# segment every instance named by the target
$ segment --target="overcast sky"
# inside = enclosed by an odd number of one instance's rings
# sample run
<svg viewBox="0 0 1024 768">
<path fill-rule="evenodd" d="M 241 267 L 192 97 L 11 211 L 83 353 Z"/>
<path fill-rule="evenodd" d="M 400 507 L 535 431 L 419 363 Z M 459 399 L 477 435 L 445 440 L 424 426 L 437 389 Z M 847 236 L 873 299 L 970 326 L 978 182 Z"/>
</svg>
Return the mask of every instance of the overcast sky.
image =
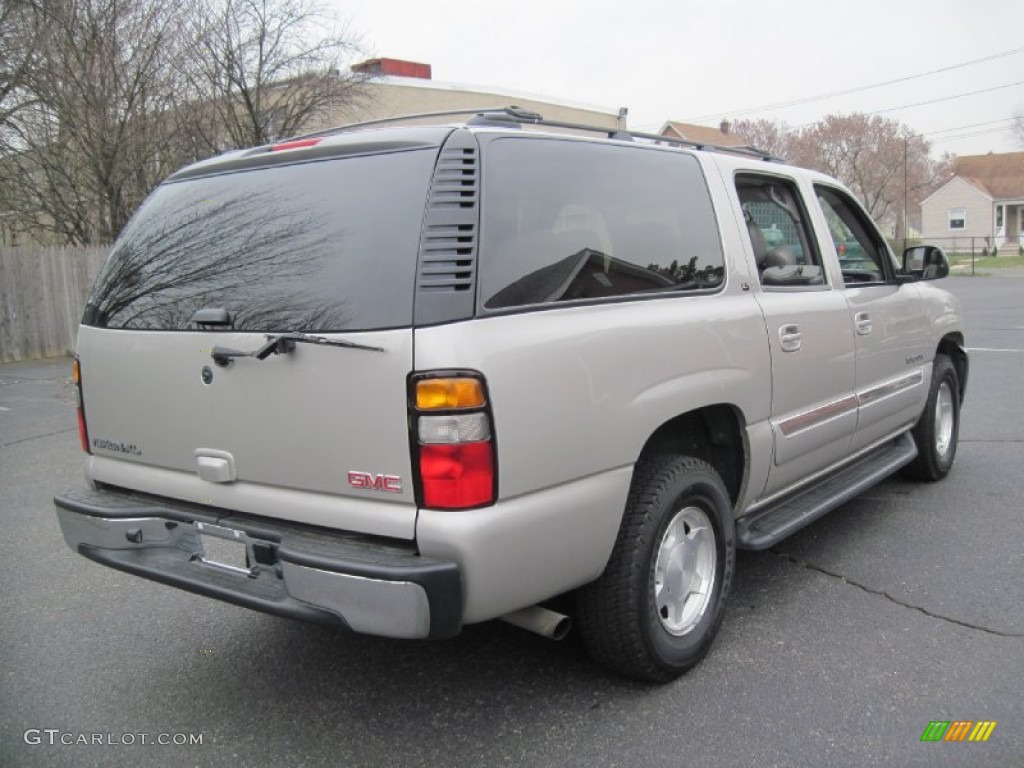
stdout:
<svg viewBox="0 0 1024 768">
<path fill-rule="evenodd" d="M 899 109 L 883 113 L 926 135 L 936 152 L 971 154 L 1024 150 L 1013 142 L 1009 118 L 1024 111 L 1024 0 L 862 0 L 840 3 L 827 0 L 784 0 L 775 3 L 740 0 L 654 2 L 617 0 L 325 0 L 350 22 L 371 54 L 432 64 L 434 80 L 507 89 L 611 108 L 629 107 L 629 127 L 656 131 L 667 118 L 716 125 L 722 117 L 780 119 L 794 126 L 813 122 L 826 114 Z M 803 104 L 749 112 L 753 108 L 812 97 L 928 72 L 1011 51 L 1010 55 L 892 85 Z M 989 91 L 912 108 L 905 106 L 984 90 Z"/>
</svg>

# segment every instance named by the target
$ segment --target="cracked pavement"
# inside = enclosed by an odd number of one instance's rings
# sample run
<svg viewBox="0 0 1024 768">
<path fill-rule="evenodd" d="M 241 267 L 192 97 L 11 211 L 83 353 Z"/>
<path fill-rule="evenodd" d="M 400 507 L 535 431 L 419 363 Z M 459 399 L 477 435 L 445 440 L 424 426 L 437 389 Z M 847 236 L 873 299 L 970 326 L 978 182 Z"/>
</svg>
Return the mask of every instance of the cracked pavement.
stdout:
<svg viewBox="0 0 1024 768">
<path fill-rule="evenodd" d="M 80 482 L 80 460 L 66 360 L 0 366 L 0 612 L 0 764 L 21 766 L 310 765 L 381 766 L 830 766 L 1024 766 L 1024 396 L 1024 278 L 950 278 L 944 284 L 965 300 L 972 364 L 956 466 L 946 482 L 922 485 L 892 478 L 766 552 L 741 552 L 727 614 L 715 646 L 705 662 L 672 685 L 646 686 L 615 679 L 588 661 L 573 638 L 556 644 L 499 622 L 471 628 L 453 641 L 426 643 L 383 641 L 257 614 L 102 568 L 69 551 L 61 539 L 50 499 L 53 492 Z M 22 734 L 31 727 L 90 733 L 201 732 L 204 744 L 191 747 L 27 745 Z M 921 735 L 932 720 L 991 720 L 999 723 L 986 743 L 921 743 Z"/>
<path fill-rule="evenodd" d="M 819 572 L 871 594 L 880 596 L 899 606 L 917 611 L 927 616 L 964 627 L 1003 637 L 1024 637 L 1024 633 L 1002 631 L 988 627 L 974 624 L 951 617 L 939 614 L 921 606 L 908 603 L 899 599 L 888 592 L 881 589 L 873 588 L 827 568 L 804 561 L 794 555 L 772 549 L 772 553 L 798 566 Z"/>
</svg>

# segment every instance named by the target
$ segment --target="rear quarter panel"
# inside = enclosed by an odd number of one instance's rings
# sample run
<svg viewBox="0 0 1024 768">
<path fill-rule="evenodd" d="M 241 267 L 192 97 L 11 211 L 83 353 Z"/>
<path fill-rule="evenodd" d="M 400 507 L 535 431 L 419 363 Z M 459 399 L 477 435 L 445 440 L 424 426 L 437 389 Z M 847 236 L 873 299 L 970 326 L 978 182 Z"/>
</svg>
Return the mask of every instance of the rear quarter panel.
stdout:
<svg viewBox="0 0 1024 768">
<path fill-rule="evenodd" d="M 635 463 L 647 439 L 660 425 L 678 415 L 703 406 L 721 403 L 734 405 L 748 420 L 767 414 L 770 401 L 769 359 L 763 319 L 751 294 L 732 289 L 722 294 L 619 302 L 614 304 L 523 312 L 416 331 L 416 369 L 469 368 L 483 372 L 490 388 L 498 453 L 500 498 L 506 499 Z"/>
<path fill-rule="evenodd" d="M 460 564 L 464 578 L 466 622 L 485 620 L 540 601 L 593 580 L 603 571 L 618 531 L 634 465 L 646 441 L 659 426 L 682 413 L 707 405 L 729 403 L 744 415 L 756 414 L 765 425 L 771 395 L 764 322 L 749 292 L 717 294 L 518 313 L 416 331 L 416 369 L 472 368 L 487 376 L 496 437 L 499 499 L 494 507 L 462 512 L 420 510 L 416 538 L 423 553 L 451 558 Z"/>
</svg>

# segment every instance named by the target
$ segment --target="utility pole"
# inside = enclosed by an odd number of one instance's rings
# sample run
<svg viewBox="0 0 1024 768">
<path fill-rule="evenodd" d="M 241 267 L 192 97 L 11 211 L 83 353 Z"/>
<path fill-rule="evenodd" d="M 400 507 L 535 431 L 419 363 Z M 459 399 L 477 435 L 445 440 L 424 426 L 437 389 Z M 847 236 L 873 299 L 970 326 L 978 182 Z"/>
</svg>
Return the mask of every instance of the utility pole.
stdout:
<svg viewBox="0 0 1024 768">
<path fill-rule="evenodd" d="M 908 205 L 908 139 L 905 135 L 904 140 L 904 176 L 903 225 L 903 250 L 905 251 L 907 247 L 908 237 L 908 213 L 907 209 Z"/>
</svg>

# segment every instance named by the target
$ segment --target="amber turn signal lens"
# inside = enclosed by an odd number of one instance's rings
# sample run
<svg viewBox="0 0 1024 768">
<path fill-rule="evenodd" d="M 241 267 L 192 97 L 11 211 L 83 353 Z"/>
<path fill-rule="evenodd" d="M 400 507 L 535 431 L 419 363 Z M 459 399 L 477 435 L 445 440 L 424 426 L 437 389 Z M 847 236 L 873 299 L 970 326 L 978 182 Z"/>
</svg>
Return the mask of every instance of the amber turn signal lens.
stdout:
<svg viewBox="0 0 1024 768">
<path fill-rule="evenodd" d="M 483 387 L 480 381 L 474 378 L 463 378 L 436 378 L 420 380 L 416 384 L 416 407 L 421 410 L 454 409 L 484 406 L 485 402 Z"/>
<path fill-rule="evenodd" d="M 72 381 L 76 386 L 80 384 L 80 372 L 79 361 L 76 359 L 73 360 L 72 377 Z"/>
</svg>

